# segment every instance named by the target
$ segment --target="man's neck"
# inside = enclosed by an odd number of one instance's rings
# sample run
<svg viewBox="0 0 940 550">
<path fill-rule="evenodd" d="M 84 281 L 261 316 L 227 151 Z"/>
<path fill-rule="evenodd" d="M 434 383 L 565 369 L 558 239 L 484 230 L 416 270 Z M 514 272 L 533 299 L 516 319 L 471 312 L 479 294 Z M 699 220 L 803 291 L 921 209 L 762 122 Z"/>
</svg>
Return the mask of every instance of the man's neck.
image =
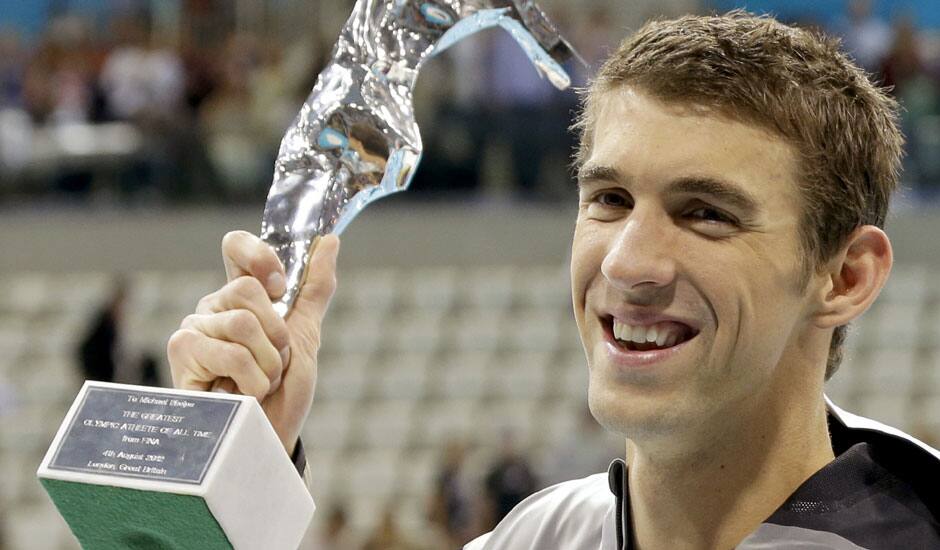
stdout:
<svg viewBox="0 0 940 550">
<path fill-rule="evenodd" d="M 802 483 L 834 458 L 827 426 L 825 404 L 820 397 L 798 412 L 799 406 L 774 414 L 741 415 L 749 421 L 741 422 L 729 421 L 722 430 L 686 453 L 671 454 L 667 458 L 652 445 L 647 446 L 627 440 L 627 456 L 633 541 L 637 550 L 669 550 L 732 549 L 779 507 Z"/>
</svg>

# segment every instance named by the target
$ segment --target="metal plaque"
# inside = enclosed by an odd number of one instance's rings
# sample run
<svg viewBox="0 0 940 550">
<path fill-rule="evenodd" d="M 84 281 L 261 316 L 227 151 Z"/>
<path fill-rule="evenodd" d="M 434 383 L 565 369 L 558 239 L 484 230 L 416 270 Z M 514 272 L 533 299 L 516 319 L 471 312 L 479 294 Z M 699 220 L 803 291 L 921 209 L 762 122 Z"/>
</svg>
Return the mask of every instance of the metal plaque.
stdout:
<svg viewBox="0 0 940 550">
<path fill-rule="evenodd" d="M 87 390 L 48 468 L 96 474 L 195 484 L 201 483 L 240 404 L 238 400 L 221 397 L 194 397 L 190 395 L 152 392 L 90 386 Z"/>
</svg>

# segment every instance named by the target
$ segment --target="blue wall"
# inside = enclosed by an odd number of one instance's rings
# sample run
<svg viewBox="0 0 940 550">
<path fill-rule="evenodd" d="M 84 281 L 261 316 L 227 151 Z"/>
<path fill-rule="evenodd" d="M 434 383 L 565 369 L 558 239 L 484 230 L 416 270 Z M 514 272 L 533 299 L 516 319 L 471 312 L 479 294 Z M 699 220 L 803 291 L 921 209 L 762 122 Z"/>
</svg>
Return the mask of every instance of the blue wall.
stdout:
<svg viewBox="0 0 940 550">
<path fill-rule="evenodd" d="M 810 19 L 826 25 L 831 25 L 844 15 L 848 1 L 844 0 L 748 0 L 744 1 L 720 0 L 706 0 L 707 7 L 720 11 L 725 11 L 736 8 L 744 8 L 755 13 L 771 13 L 784 20 L 791 21 Z M 873 11 L 888 21 L 899 15 L 912 15 L 916 24 L 921 28 L 940 29 L 940 0 L 872 0 Z"/>
<path fill-rule="evenodd" d="M 18 30 L 26 38 L 33 38 L 43 30 L 49 16 L 55 13 L 65 11 L 82 14 L 97 22 L 106 21 L 112 14 L 148 5 L 147 0 L 0 0 L 0 28 L 6 28 L 11 27 Z"/>
<path fill-rule="evenodd" d="M 7 28 L 11 27 L 18 30 L 23 34 L 28 36 L 36 34 L 42 29 L 47 15 L 50 2 L 37 0 L 0 0 L 0 28 Z"/>
</svg>

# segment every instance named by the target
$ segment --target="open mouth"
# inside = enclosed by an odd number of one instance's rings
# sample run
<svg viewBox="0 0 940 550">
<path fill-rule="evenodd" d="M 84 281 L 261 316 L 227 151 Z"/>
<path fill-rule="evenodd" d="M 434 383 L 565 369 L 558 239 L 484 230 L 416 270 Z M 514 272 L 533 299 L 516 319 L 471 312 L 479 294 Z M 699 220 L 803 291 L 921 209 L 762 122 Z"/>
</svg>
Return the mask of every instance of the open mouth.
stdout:
<svg viewBox="0 0 940 550">
<path fill-rule="evenodd" d="M 683 323 L 674 321 L 665 321 L 647 325 L 633 325 L 623 322 L 612 317 L 604 317 L 603 321 L 605 330 L 618 347 L 626 351 L 637 352 L 666 349 L 677 346 L 692 339 L 698 334 L 697 330 Z"/>
</svg>

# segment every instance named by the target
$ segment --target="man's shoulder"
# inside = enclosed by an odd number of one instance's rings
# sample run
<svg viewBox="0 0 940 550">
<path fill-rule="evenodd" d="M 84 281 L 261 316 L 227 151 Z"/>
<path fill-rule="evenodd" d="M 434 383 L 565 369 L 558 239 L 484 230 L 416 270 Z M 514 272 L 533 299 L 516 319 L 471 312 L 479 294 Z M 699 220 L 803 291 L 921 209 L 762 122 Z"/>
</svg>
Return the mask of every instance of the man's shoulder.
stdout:
<svg viewBox="0 0 940 550">
<path fill-rule="evenodd" d="M 846 412 L 828 401 L 830 434 L 836 458 L 802 484 L 773 515 L 737 548 L 791 547 L 811 542 L 821 547 L 884 549 L 940 547 L 940 498 L 935 489 L 940 470 L 940 453 L 928 445 L 897 429 L 873 420 Z"/>
<path fill-rule="evenodd" d="M 902 431 L 874 420 L 853 414 L 841 409 L 827 400 L 830 417 L 830 430 L 834 450 L 847 449 L 859 443 L 866 444 L 869 458 L 881 468 L 902 479 L 920 492 L 927 484 L 931 489 L 926 492 L 927 502 L 936 517 L 940 518 L 940 498 L 933 489 L 933 483 L 940 474 L 940 451 Z"/>
<path fill-rule="evenodd" d="M 574 550 L 595 550 L 601 548 L 602 533 L 608 521 L 608 516 L 613 517 L 615 499 L 609 488 L 608 473 L 600 473 L 580 479 L 563 482 L 535 493 L 516 506 L 497 526 L 493 531 L 476 539 L 465 546 L 465 550 L 490 550 L 538 548 L 564 548 Z"/>
</svg>

